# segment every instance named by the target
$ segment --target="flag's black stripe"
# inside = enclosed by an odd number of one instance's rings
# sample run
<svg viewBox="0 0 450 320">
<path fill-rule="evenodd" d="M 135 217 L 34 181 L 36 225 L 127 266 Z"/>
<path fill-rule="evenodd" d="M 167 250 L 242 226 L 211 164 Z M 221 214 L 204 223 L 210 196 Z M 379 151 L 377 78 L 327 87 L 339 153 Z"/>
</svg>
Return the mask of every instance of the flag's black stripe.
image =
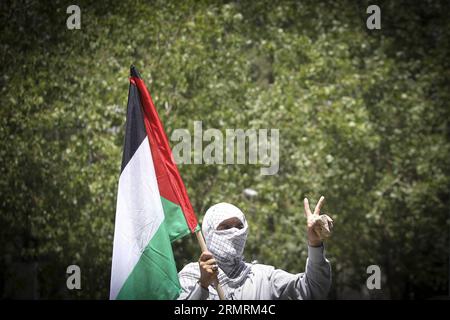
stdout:
<svg viewBox="0 0 450 320">
<path fill-rule="evenodd" d="M 146 132 L 145 127 L 139 92 L 135 84 L 131 83 L 129 89 L 128 102 L 126 124 L 125 140 L 123 154 L 121 172 L 123 171 L 127 164 L 131 159 L 136 151 L 139 147 L 146 136 Z"/>
<path fill-rule="evenodd" d="M 130 68 L 130 75 L 133 77 L 141 78 L 139 73 L 135 67 L 135 66 L 132 65 Z"/>
</svg>

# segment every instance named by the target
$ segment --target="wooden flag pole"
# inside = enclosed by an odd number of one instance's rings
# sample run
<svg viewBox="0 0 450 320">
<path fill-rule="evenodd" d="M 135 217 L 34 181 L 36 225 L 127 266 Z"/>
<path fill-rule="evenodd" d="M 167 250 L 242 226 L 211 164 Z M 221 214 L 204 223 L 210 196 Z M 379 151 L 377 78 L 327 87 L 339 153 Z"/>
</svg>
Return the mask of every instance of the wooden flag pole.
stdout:
<svg viewBox="0 0 450 320">
<path fill-rule="evenodd" d="M 201 250 L 202 252 L 207 251 L 207 247 L 205 241 L 201 232 L 201 230 L 199 230 L 195 232 L 197 239 L 201 248 Z M 215 286 L 220 299 L 221 300 L 225 300 L 225 297 L 224 292 L 220 284 L 219 283 L 218 279 L 216 279 L 216 284 Z"/>
</svg>

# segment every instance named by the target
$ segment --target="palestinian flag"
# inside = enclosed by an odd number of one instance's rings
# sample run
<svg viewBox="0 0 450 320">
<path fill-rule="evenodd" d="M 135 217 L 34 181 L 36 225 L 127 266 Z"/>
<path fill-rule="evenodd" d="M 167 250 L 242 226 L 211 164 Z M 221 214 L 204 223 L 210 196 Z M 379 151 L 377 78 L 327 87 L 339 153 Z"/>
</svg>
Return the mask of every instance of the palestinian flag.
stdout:
<svg viewBox="0 0 450 320">
<path fill-rule="evenodd" d="M 136 69 L 132 65 L 128 98 L 125 140 L 118 190 L 111 278 L 110 299 L 176 299 L 181 291 L 172 249 L 171 242 L 192 232 L 199 230 L 199 225 L 178 170 L 162 125 L 148 90 Z"/>
</svg>

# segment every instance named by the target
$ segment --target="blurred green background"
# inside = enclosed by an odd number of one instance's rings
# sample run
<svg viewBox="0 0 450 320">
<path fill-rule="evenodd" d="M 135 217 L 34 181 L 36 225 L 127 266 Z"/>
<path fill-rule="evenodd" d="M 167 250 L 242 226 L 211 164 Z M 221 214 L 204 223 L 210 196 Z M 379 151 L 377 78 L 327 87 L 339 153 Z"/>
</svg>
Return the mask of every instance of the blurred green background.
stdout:
<svg viewBox="0 0 450 320">
<path fill-rule="evenodd" d="M 450 89 L 450 3 L 446 1 L 234 1 L 76 1 L 81 9 L 81 30 L 66 29 L 66 9 L 72 1 L 3 1 L 0 5 L 0 69 L 0 298 L 108 299 L 116 196 L 120 168 L 128 88 L 129 65 L 135 64 L 151 92 L 169 138 L 175 128 L 188 128 L 193 134 L 193 121 L 203 121 L 203 128 L 280 128 L 280 168 L 277 175 L 261 176 L 258 165 L 179 165 L 180 170 L 199 220 L 210 205 L 220 201 L 235 203 L 248 215 L 250 232 L 245 253 L 247 261 L 257 260 L 295 273 L 303 271 L 307 252 L 302 200 L 306 195 L 314 206 L 322 193 L 328 201 L 323 211 L 335 218 L 335 233 L 325 246 L 333 268 L 333 285 L 330 298 L 359 298 L 428 299 L 448 295 L 449 281 Z M 173 243 L 178 267 L 198 259 L 199 249 L 193 235 Z M 73 263 L 81 266 L 82 290 L 69 291 L 66 287 L 66 268 Z M 382 274 L 382 290 L 368 292 L 366 266 L 379 264 Z M 381 7 L 381 30 L 366 29 L 367 6 L 374 3 Z M 258 196 L 248 200 L 242 193 L 246 187 L 258 191 Z"/>
</svg>

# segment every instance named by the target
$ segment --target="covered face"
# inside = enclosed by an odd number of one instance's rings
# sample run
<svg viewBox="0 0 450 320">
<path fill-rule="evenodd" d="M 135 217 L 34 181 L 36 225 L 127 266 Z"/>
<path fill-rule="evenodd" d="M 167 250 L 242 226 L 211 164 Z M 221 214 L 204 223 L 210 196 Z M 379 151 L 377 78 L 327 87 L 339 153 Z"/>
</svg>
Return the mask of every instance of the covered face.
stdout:
<svg viewBox="0 0 450 320">
<path fill-rule="evenodd" d="M 214 256 L 219 266 L 225 273 L 229 277 L 237 276 L 242 270 L 243 264 L 243 254 L 248 232 L 248 227 L 247 222 L 243 213 L 240 209 L 233 205 L 228 203 L 219 203 L 208 209 L 203 219 L 202 230 L 208 249 Z M 242 228 L 233 227 L 225 230 L 218 230 L 218 226 L 225 220 L 232 218 L 238 218 L 242 224 Z"/>
</svg>

